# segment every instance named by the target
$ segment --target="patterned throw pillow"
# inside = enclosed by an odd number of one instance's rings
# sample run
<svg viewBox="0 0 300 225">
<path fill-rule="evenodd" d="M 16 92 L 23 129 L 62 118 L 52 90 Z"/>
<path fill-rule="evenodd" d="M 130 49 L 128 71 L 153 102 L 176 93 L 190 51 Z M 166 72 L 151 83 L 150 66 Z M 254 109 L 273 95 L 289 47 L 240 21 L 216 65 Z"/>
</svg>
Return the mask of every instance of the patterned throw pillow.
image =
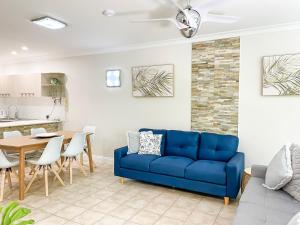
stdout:
<svg viewBox="0 0 300 225">
<path fill-rule="evenodd" d="M 295 144 L 292 144 L 290 147 L 291 155 L 292 167 L 293 171 L 293 175 L 292 180 L 282 189 L 289 194 L 297 200 L 300 201 L 300 146 Z"/>
<path fill-rule="evenodd" d="M 162 137 L 162 135 L 154 135 L 151 130 L 147 132 L 141 132 L 140 135 L 140 148 L 138 154 L 146 154 L 161 155 L 160 148 Z"/>
<path fill-rule="evenodd" d="M 131 154 L 136 153 L 139 151 L 140 145 L 139 138 L 140 140 L 140 133 L 138 132 L 128 131 L 127 134 L 127 140 L 128 150 L 127 154 Z"/>
</svg>

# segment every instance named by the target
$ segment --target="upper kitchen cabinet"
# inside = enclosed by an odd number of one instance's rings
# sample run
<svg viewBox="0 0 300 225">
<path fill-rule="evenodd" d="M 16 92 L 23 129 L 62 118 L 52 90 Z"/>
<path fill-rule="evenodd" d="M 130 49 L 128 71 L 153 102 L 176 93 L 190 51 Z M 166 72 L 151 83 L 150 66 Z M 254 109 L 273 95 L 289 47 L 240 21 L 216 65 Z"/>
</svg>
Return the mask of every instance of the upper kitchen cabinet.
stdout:
<svg viewBox="0 0 300 225">
<path fill-rule="evenodd" d="M 0 76 L 0 98 L 3 97 L 45 97 L 60 98 L 65 97 L 65 74 L 61 73 L 41 73 L 43 74 L 14 75 Z"/>
<path fill-rule="evenodd" d="M 13 82 L 10 76 L 0 76 L 0 97 L 12 97 Z"/>
<path fill-rule="evenodd" d="M 31 74 L 29 75 L 18 75 L 12 76 L 13 82 L 14 86 L 13 84 L 12 96 L 15 97 L 40 97 L 41 95 L 41 74 Z"/>
</svg>

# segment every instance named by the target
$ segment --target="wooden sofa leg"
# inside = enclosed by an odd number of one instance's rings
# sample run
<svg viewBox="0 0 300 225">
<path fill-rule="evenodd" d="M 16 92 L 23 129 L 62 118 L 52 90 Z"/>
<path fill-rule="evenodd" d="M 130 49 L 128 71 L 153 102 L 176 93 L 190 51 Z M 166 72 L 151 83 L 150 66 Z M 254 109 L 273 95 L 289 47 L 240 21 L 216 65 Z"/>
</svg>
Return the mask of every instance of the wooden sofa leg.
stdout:
<svg viewBox="0 0 300 225">
<path fill-rule="evenodd" d="M 230 197 L 224 197 L 224 205 L 229 205 L 229 200 L 230 202 L 229 198 Z"/>
<path fill-rule="evenodd" d="M 124 184 L 124 178 L 122 176 L 120 179 L 120 183 L 123 184 Z"/>
</svg>

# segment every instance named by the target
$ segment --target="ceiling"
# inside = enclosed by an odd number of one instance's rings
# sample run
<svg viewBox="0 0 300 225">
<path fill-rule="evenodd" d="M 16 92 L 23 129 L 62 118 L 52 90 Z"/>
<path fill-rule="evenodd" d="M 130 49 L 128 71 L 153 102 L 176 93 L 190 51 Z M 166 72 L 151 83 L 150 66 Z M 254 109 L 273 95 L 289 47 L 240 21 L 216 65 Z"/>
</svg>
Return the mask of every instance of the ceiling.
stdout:
<svg viewBox="0 0 300 225">
<path fill-rule="evenodd" d="M 177 29 L 171 24 L 158 22 L 154 23 L 139 24 L 129 22 L 136 19 L 176 16 L 176 9 L 165 0 L 25 0 L 0 0 L 0 64 L 11 61 L 22 59 L 57 56 L 67 56 L 85 54 L 129 46 L 142 45 L 150 43 L 176 39 L 184 40 Z M 240 16 L 240 22 L 233 24 L 204 23 L 199 32 L 198 36 L 230 31 L 288 23 L 300 22 L 300 0 L 223 0 L 224 3 L 214 7 L 213 11 L 229 15 Z M 46 15 L 53 17 L 67 23 L 68 28 L 60 30 L 49 30 L 32 24 L 29 20 Z M 113 17 L 106 17 L 101 14 L 104 9 L 114 9 L 118 14 Z M 196 5 L 205 0 L 191 0 L 192 5 Z M 24 45 L 29 47 L 29 51 L 23 51 L 19 48 Z M 11 51 L 17 51 L 18 55 L 12 55 Z M 184 0 L 177 0 L 183 5 Z"/>
</svg>

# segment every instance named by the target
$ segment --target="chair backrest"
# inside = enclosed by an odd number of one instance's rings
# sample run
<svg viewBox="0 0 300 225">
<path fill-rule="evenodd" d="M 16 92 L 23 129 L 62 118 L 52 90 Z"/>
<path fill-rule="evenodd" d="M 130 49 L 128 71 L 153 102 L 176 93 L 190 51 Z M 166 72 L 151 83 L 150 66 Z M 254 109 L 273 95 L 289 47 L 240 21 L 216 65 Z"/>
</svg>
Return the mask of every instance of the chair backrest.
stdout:
<svg viewBox="0 0 300 225">
<path fill-rule="evenodd" d="M 41 127 L 42 128 L 31 128 L 31 135 L 34 136 L 38 134 L 45 133 L 47 133 L 46 129 Z"/>
<path fill-rule="evenodd" d="M 23 136 L 21 132 L 17 130 L 15 131 L 9 131 L 3 132 L 3 138 L 6 139 L 12 138 L 19 137 Z"/>
<path fill-rule="evenodd" d="M 3 168 L 8 168 L 12 165 L 11 164 L 3 152 L 0 150 L 0 166 L 1 170 Z"/>
<path fill-rule="evenodd" d="M 62 136 L 57 137 L 51 138 L 44 150 L 40 158 L 37 163 L 39 165 L 46 165 L 51 164 L 58 160 L 60 158 L 61 148 L 63 143 L 64 137 Z"/>
<path fill-rule="evenodd" d="M 75 156 L 79 154 L 84 151 L 84 148 L 86 140 L 86 134 L 83 132 L 78 132 L 80 133 L 76 133 L 73 137 L 66 150 L 64 154 L 70 156 Z"/>
<path fill-rule="evenodd" d="M 96 130 L 96 126 L 88 125 L 84 127 L 82 131 L 85 133 L 93 133 L 90 135 L 90 139 L 92 145 L 94 142 Z"/>
</svg>

